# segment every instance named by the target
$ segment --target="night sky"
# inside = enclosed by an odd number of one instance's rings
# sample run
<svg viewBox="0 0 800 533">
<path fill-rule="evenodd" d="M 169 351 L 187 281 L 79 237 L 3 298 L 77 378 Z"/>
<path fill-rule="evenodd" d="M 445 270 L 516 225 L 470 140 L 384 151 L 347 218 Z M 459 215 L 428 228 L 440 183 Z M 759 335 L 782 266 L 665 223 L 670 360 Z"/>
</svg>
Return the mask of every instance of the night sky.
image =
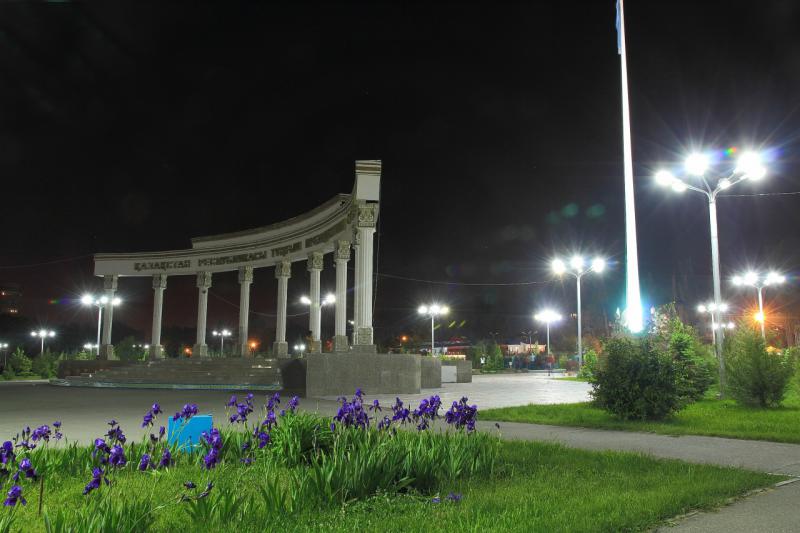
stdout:
<svg viewBox="0 0 800 533">
<path fill-rule="evenodd" d="M 190 238 L 263 226 L 300 214 L 353 187 L 355 158 L 383 160 L 375 322 L 378 340 L 427 327 L 416 315 L 417 305 L 437 298 L 453 308 L 451 336 L 519 338 L 520 330 L 536 329 L 530 314 L 548 304 L 566 313 L 574 310 L 574 284 L 553 282 L 547 267 L 554 254 L 602 254 L 613 262 L 602 278 L 584 278 L 584 300 L 590 332 L 624 302 L 624 228 L 620 88 L 613 1 L 458 5 L 317 5 L 220 2 L 198 6 L 187 3 L 17 3 L 0 5 L 0 172 L 3 196 L 0 281 L 23 285 L 22 313 L 34 323 L 55 327 L 75 321 L 93 332 L 93 314 L 71 300 L 102 285 L 92 274 L 91 253 L 188 248 Z M 675 195 L 653 185 L 652 174 L 662 166 L 677 167 L 690 149 L 756 148 L 766 150 L 770 171 L 766 181 L 738 185 L 729 194 L 800 192 L 800 4 L 794 1 L 692 2 L 629 0 L 626 9 L 640 265 L 646 307 L 676 299 L 690 308 L 712 294 L 706 201 L 698 194 Z M 720 197 L 719 221 L 723 278 L 750 266 L 777 267 L 792 276 L 773 306 L 793 315 L 800 314 L 796 274 L 800 259 L 800 194 Z M 124 304 L 115 315 L 115 332 L 131 327 L 149 341 L 152 294 L 149 278 L 120 280 Z M 275 285 L 272 269 L 257 270 L 251 301 L 253 336 L 264 342 L 274 341 Z M 193 277 L 172 277 L 165 296 L 165 327 L 195 327 L 196 295 Z M 209 303 L 209 328 L 236 325 L 238 290 L 235 273 L 215 275 Z M 302 306 L 291 303 L 289 343 L 308 327 Z M 305 265 L 295 263 L 289 299 L 295 303 L 307 286 Z M 736 292 L 725 281 L 722 292 L 731 303 L 749 306 L 754 295 Z M 323 310 L 323 336 L 332 336 L 333 311 Z M 331 260 L 328 255 L 322 290 L 334 288 Z"/>
</svg>

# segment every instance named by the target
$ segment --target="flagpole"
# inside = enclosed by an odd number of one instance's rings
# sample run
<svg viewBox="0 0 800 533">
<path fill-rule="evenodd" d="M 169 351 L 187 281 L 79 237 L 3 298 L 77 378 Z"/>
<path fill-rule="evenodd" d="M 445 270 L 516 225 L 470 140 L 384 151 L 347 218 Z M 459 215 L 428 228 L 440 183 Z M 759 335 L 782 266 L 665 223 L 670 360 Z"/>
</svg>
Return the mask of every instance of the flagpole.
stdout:
<svg viewBox="0 0 800 533">
<path fill-rule="evenodd" d="M 632 155 L 629 102 L 625 32 L 623 0 L 618 0 L 617 5 L 618 27 L 618 49 L 621 61 L 622 109 L 624 164 L 626 242 L 626 320 L 628 329 L 632 332 L 640 332 L 643 328 L 643 315 L 641 303 L 639 280 L 636 229 Z"/>
</svg>

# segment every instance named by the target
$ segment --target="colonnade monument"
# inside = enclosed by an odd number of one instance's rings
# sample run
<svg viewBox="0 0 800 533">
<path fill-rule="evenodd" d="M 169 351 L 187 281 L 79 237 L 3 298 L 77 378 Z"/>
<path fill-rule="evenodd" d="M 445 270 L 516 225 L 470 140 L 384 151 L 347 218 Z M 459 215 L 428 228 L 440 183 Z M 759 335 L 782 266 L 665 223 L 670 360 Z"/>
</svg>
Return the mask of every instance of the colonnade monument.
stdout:
<svg viewBox="0 0 800 533">
<path fill-rule="evenodd" d="M 152 252 L 96 254 L 94 274 L 103 278 L 106 301 L 98 361 L 75 362 L 62 368 L 63 374 L 56 385 L 246 389 L 292 389 L 313 397 L 349 393 L 357 386 L 371 393 L 418 393 L 421 386 L 436 386 L 440 375 L 439 361 L 417 355 L 376 353 L 372 320 L 373 298 L 373 242 L 380 204 L 381 160 L 360 160 L 355 162 L 355 184 L 351 194 L 341 194 L 301 215 L 263 227 L 231 233 L 193 238 L 189 249 Z M 147 362 L 118 362 L 111 341 L 115 293 L 128 277 L 151 277 L 153 290 L 152 332 Z M 171 277 L 194 276 L 197 288 L 196 339 L 191 358 L 165 359 L 161 338 L 163 301 Z M 215 273 L 237 271 L 240 288 L 238 338 L 233 357 L 210 359 L 207 342 L 207 304 Z M 273 268 L 277 285 L 275 338 L 269 359 L 255 358 L 248 345 L 250 292 L 255 268 Z M 286 342 L 287 286 L 295 262 L 304 265 L 309 284 L 311 344 L 305 357 L 291 356 Z M 335 333 L 332 352 L 322 354 L 320 283 L 324 254 L 332 253 L 336 272 L 335 305 Z M 354 258 L 352 338 L 346 335 L 348 308 L 348 263 Z"/>
</svg>

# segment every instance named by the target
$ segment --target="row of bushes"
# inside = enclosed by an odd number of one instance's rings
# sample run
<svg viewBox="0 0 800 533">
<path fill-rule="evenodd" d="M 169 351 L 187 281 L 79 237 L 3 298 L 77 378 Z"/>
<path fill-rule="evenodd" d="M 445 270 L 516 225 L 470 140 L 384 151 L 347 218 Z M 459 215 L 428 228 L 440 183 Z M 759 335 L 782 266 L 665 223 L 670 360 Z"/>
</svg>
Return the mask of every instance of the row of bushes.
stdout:
<svg viewBox="0 0 800 533">
<path fill-rule="evenodd" d="M 596 405 L 624 419 L 657 420 L 666 418 L 690 404 L 703 398 L 718 377 L 718 364 L 709 347 L 704 345 L 691 327 L 683 324 L 675 315 L 655 322 L 654 327 L 644 336 L 637 338 L 621 336 L 606 341 L 602 361 L 598 363 L 595 357 L 587 357 L 583 372 L 593 384 L 592 396 Z M 731 338 L 726 348 L 727 393 L 740 404 L 761 407 L 777 406 L 782 402 L 796 369 L 798 359 L 796 350 L 768 351 L 760 334 L 743 324 Z"/>
<path fill-rule="evenodd" d="M 2 377 L 8 381 L 17 377 L 28 378 L 41 377 L 45 379 L 55 377 L 59 358 L 61 357 L 46 351 L 38 356 L 28 357 L 20 347 L 15 352 L 8 357 L 2 372 Z"/>
</svg>

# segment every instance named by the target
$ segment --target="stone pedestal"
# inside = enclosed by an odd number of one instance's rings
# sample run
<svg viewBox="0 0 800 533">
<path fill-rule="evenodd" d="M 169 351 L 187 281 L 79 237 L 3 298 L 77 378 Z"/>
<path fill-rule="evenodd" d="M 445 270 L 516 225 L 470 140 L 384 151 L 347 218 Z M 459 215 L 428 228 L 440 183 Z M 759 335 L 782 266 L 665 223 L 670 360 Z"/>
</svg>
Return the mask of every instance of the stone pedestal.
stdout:
<svg viewBox="0 0 800 533">
<path fill-rule="evenodd" d="M 375 354 L 350 352 L 352 353 L 335 353 L 309 354 L 306 359 L 307 364 L 306 377 L 306 397 L 321 397 L 345 395 L 349 397 L 355 392 L 356 388 L 361 388 L 366 395 L 373 396 L 379 394 L 415 394 L 420 392 L 421 382 L 421 356 L 409 354 Z"/>
<path fill-rule="evenodd" d="M 350 348 L 348 339 L 346 335 L 336 335 L 333 340 L 334 342 L 334 352 L 349 352 Z"/>
<path fill-rule="evenodd" d="M 148 358 L 152 360 L 160 359 L 164 359 L 164 351 L 162 345 L 151 345 L 149 349 Z"/>
<path fill-rule="evenodd" d="M 273 353 L 276 358 L 289 358 L 288 343 L 284 342 L 277 341 L 273 343 Z"/>
<path fill-rule="evenodd" d="M 193 346 L 192 355 L 194 357 L 199 357 L 208 358 L 208 346 L 205 344 L 196 344 Z"/>
<path fill-rule="evenodd" d="M 103 360 L 118 360 L 114 352 L 114 346 L 110 344 L 104 344 L 99 347 L 98 359 Z"/>
</svg>

